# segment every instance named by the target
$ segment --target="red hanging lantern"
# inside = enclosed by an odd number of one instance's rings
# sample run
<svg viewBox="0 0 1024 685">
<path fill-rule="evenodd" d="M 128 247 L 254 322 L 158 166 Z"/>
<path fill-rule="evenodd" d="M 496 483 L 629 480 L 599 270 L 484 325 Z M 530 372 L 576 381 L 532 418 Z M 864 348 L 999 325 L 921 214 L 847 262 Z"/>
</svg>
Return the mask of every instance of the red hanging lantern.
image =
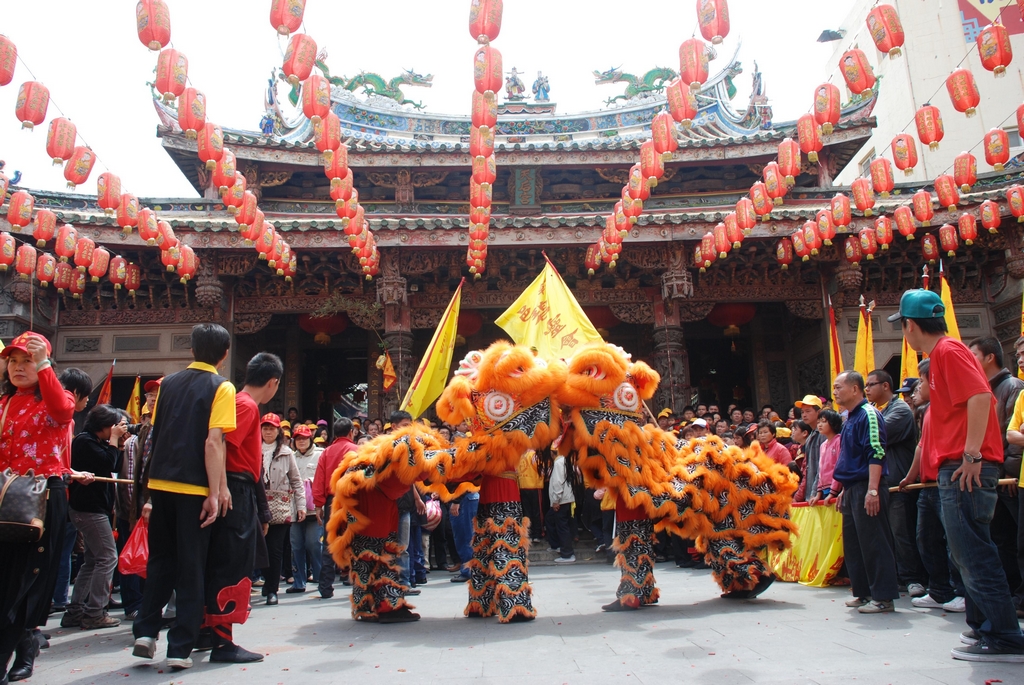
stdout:
<svg viewBox="0 0 1024 685">
<path fill-rule="evenodd" d="M 939 249 L 937 240 L 935 236 L 929 233 L 923 235 L 921 244 L 923 257 L 931 264 L 935 264 L 939 258 Z"/>
<path fill-rule="evenodd" d="M 727 0 L 697 0 L 697 15 L 700 28 L 703 37 L 714 45 L 721 44 L 730 31 L 730 21 Z"/>
<path fill-rule="evenodd" d="M 887 216 L 880 216 L 875 221 L 874 227 L 877 243 L 882 251 L 887 251 L 893 240 L 893 222 Z"/>
<path fill-rule="evenodd" d="M 996 172 L 1003 172 L 1005 163 L 1009 161 L 1010 155 L 1010 147 L 1007 133 L 1002 128 L 993 128 L 986 135 L 984 139 L 984 149 L 986 162 L 993 167 Z"/>
<path fill-rule="evenodd" d="M 980 215 L 982 226 L 993 234 L 998 233 L 998 229 L 1001 223 L 1001 217 L 999 205 L 995 202 L 991 200 L 987 200 L 980 205 Z"/>
<path fill-rule="evenodd" d="M 37 254 L 36 250 L 33 246 L 26 244 L 22 244 L 17 248 L 15 265 L 15 269 L 21 279 L 26 280 L 30 280 L 36 268 L 37 258 Z"/>
<path fill-rule="evenodd" d="M 776 259 L 783 271 L 788 269 L 793 260 L 793 245 L 789 238 L 782 237 L 779 241 L 776 247 Z"/>
<path fill-rule="evenodd" d="M 71 157 L 65 166 L 64 171 L 64 176 L 67 181 L 67 187 L 73 190 L 79 185 L 86 182 L 96 162 L 96 156 L 90 148 L 83 146 L 76 146 Z"/>
<path fill-rule="evenodd" d="M 183 94 L 187 85 L 188 67 L 188 61 L 185 55 L 172 48 L 165 48 L 159 54 L 154 88 L 161 94 L 165 102 L 170 103 Z"/>
<path fill-rule="evenodd" d="M 958 220 L 958 227 L 960 239 L 968 246 L 973 245 L 978 236 L 977 223 L 976 217 L 972 214 L 968 213 L 963 213 Z"/>
<path fill-rule="evenodd" d="M 944 128 L 942 123 L 941 114 L 938 108 L 927 103 L 916 112 L 915 119 L 918 132 L 918 136 L 922 144 L 928 145 L 930 150 L 937 150 L 940 142 L 944 136 Z"/>
<path fill-rule="evenodd" d="M 588 276 L 593 276 L 600 267 L 601 263 L 598 246 L 597 244 L 592 244 L 587 247 L 585 258 L 585 266 L 588 272 Z"/>
<path fill-rule="evenodd" d="M 189 280 L 194 277 L 198 267 L 198 260 L 193 249 L 188 245 L 181 245 L 179 260 L 177 267 L 177 271 L 180 278 L 180 282 L 185 286 Z"/>
<path fill-rule="evenodd" d="M 1018 126 L 1018 132 L 1024 129 L 1024 111 L 1024 104 L 1017 107 L 1016 114 L 1016 118 Z"/>
<path fill-rule="evenodd" d="M 266 260 L 269 253 L 273 249 L 273 244 L 277 234 L 273 226 L 265 224 L 263 230 L 256 240 L 255 247 L 259 254 L 259 260 Z"/>
<path fill-rule="evenodd" d="M 278 276 L 285 276 L 285 268 L 292 258 L 293 256 L 290 246 L 288 243 L 282 241 L 278 256 L 275 260 L 276 271 Z M 180 272 L 180 262 L 179 264 L 179 274 Z"/>
<path fill-rule="evenodd" d="M 798 120 L 797 125 L 798 141 L 802 152 L 808 156 L 808 161 L 812 163 L 818 163 L 818 154 L 822 149 L 823 145 L 819 135 L 818 124 L 813 114 L 804 114 Z"/>
<path fill-rule="evenodd" d="M 957 204 L 959 203 L 959 194 L 956 183 L 952 176 L 944 174 L 937 177 L 934 182 L 935 189 L 939 202 L 940 206 L 944 207 L 951 212 L 956 211 Z"/>
<path fill-rule="evenodd" d="M 620 241 L 626 237 L 632 224 L 630 218 L 625 215 L 622 210 L 621 203 L 616 203 L 613 215 L 612 214 L 615 226 L 620 235 Z"/>
<path fill-rule="evenodd" d="M 497 107 L 496 96 L 494 92 L 490 91 L 482 93 L 478 91 L 474 90 L 472 98 L 472 128 L 492 128 L 496 125 L 497 119 Z"/>
<path fill-rule="evenodd" d="M 76 229 L 70 224 L 65 224 L 58 229 L 54 249 L 61 263 L 66 263 L 74 256 L 78 240 L 78 234 Z"/>
<path fill-rule="evenodd" d="M 954 159 L 954 181 L 960 188 L 961 192 L 968 193 L 971 191 L 971 187 L 977 182 L 977 161 L 974 155 L 968 152 L 963 152 Z"/>
<path fill-rule="evenodd" d="M 186 87 L 178 100 L 178 124 L 188 140 L 197 140 L 199 131 L 203 129 L 206 123 L 206 98 L 202 92 L 192 87 Z"/>
<path fill-rule="evenodd" d="M 905 133 L 901 133 L 894 137 L 891 144 L 894 162 L 896 167 L 901 170 L 908 176 L 914 174 L 913 170 L 917 163 L 918 159 L 915 142 L 913 137 Z"/>
<path fill-rule="evenodd" d="M 87 280 L 85 272 L 74 270 L 71 274 L 71 280 L 69 289 L 74 299 L 80 299 L 81 295 L 85 293 Z"/>
<path fill-rule="evenodd" d="M 677 78 L 669 82 L 666 86 L 666 93 L 670 116 L 686 128 L 691 128 L 692 120 L 696 118 L 698 113 L 698 104 L 695 95 L 681 79 Z"/>
<path fill-rule="evenodd" d="M 470 135 L 470 154 L 472 158 L 493 156 L 494 152 L 495 140 L 493 128 L 472 128 Z"/>
<path fill-rule="evenodd" d="M 728 239 L 732 245 L 733 249 L 738 249 L 741 247 L 744 237 L 743 231 L 738 225 L 736 212 L 725 215 L 724 222 Z"/>
<path fill-rule="evenodd" d="M 469 28 L 471 37 L 480 43 L 485 44 L 496 39 L 500 33 L 503 9 L 503 0 L 473 0 L 470 11 Z"/>
<path fill-rule="evenodd" d="M 675 136 L 675 123 L 670 113 L 666 111 L 661 111 L 654 118 L 652 122 L 652 140 L 656 152 L 664 158 L 670 158 L 672 153 L 678 149 L 678 143 Z"/>
<path fill-rule="evenodd" d="M 343 221 L 343 227 L 347 225 L 348 221 L 355 217 L 360 206 L 358 192 L 354 188 L 352 194 L 349 200 L 343 203 L 336 202 L 336 213 Z"/>
<path fill-rule="evenodd" d="M 851 187 L 851 191 L 857 209 L 862 212 L 865 217 L 870 217 L 873 213 L 872 209 L 875 204 L 874 191 L 869 178 L 861 177 L 853 181 Z"/>
<path fill-rule="evenodd" d="M 291 282 L 297 273 L 297 258 L 295 254 L 292 254 L 289 261 L 284 268 L 284 276 L 286 282 Z M 371 275 L 376 275 L 376 272 Z"/>
<path fill-rule="evenodd" d="M 221 195 L 227 192 L 228 188 L 234 184 L 237 170 L 237 164 L 235 154 L 229 149 L 224 149 L 221 159 L 215 163 L 215 166 L 211 175 L 212 185 L 216 187 Z"/>
<path fill-rule="evenodd" d="M 178 246 L 174 246 L 167 249 L 161 250 L 161 261 L 167 272 L 175 272 L 178 263 L 180 259 L 180 249 Z"/>
<path fill-rule="evenodd" d="M 799 144 L 791 138 L 786 138 L 779 144 L 778 151 L 778 164 L 780 172 L 783 174 L 786 185 L 791 187 L 795 185 L 795 179 L 800 174 L 801 162 L 801 153 Z"/>
<path fill-rule="evenodd" d="M 340 178 L 332 179 L 331 186 L 331 198 L 335 200 L 336 206 L 347 201 L 351 198 L 354 191 L 354 174 L 347 168 L 344 175 Z M 339 156 L 336 151 L 335 157 Z"/>
<path fill-rule="evenodd" d="M 259 236 L 264 231 L 265 221 L 264 213 L 258 207 L 255 212 L 255 217 L 250 225 L 244 227 L 240 226 L 240 234 L 243 239 L 243 245 L 247 247 L 252 247 Z"/>
<path fill-rule="evenodd" d="M 28 191 L 20 190 L 13 193 L 10 198 L 8 206 L 7 220 L 12 226 L 16 232 L 30 223 L 34 207 L 34 198 Z"/>
<path fill-rule="evenodd" d="M 628 187 L 624 187 L 621 194 L 621 211 L 629 220 L 631 224 L 635 224 L 642 213 L 643 209 L 643 202 L 640 200 L 634 200 L 629 196 Z"/>
<path fill-rule="evenodd" d="M 298 30 L 302 24 L 305 5 L 305 0 L 273 0 L 270 15 L 271 26 L 280 34 L 286 36 Z"/>
<path fill-rule="evenodd" d="M 228 212 L 234 216 L 238 211 L 243 202 L 247 184 L 245 177 L 240 173 L 236 171 L 235 177 L 235 181 L 224 194 L 222 198 Z"/>
<path fill-rule="evenodd" d="M 473 207 L 490 207 L 492 203 L 492 186 L 488 185 L 484 186 L 471 179 L 470 184 L 470 205 Z"/>
<path fill-rule="evenodd" d="M 307 34 L 300 34 L 296 33 L 290 37 L 289 45 L 286 51 L 282 70 L 289 83 L 295 86 L 309 77 L 315 64 L 317 52 L 317 45 L 315 40 Z"/>
<path fill-rule="evenodd" d="M 699 243 L 695 246 L 694 253 L 694 266 L 700 268 L 702 273 L 704 272 L 704 263 L 701 244 Z M 604 247 L 603 242 L 599 241 L 598 246 L 600 251 L 602 249 L 602 256 Z"/>
<path fill-rule="evenodd" d="M 177 246 L 179 242 L 170 223 L 161 219 L 158 223 L 158 235 L 156 239 L 156 245 L 164 250 Z"/>
<path fill-rule="evenodd" d="M 331 90 L 330 82 L 318 74 L 313 73 L 302 84 L 302 99 L 303 113 L 315 126 L 330 112 Z"/>
<path fill-rule="evenodd" d="M 1007 203 L 1013 216 L 1017 218 L 1018 223 L 1024 223 L 1024 186 L 1016 185 L 1006 190 Z"/>
<path fill-rule="evenodd" d="M 817 256 L 823 243 L 821 237 L 818 231 L 817 222 L 809 220 L 804 223 L 802 231 L 805 245 L 809 250 L 812 256 Z"/>
<path fill-rule="evenodd" d="M 49 100 L 49 91 L 43 84 L 32 81 L 21 84 L 16 102 L 16 116 L 22 124 L 22 128 L 32 129 L 45 121 Z"/>
<path fill-rule="evenodd" d="M 815 121 L 820 127 L 823 135 L 831 135 L 840 118 L 841 97 L 838 87 L 830 83 L 823 83 L 818 86 L 815 92 L 813 107 L 813 113 Z"/>
<path fill-rule="evenodd" d="M 635 164 L 630 170 L 626 187 L 629 196 L 635 200 L 646 201 L 650 195 L 650 191 L 646 179 L 644 178 L 642 170 L 639 164 Z"/>
<path fill-rule="evenodd" d="M 1012 61 L 1012 49 L 1008 31 L 1001 23 L 987 25 L 977 36 L 976 41 L 982 65 L 985 69 L 993 72 L 996 77 L 1001 77 L 1005 75 L 1006 68 Z"/>
<path fill-rule="evenodd" d="M 640 162 L 641 170 L 647 181 L 648 188 L 654 188 L 665 172 L 663 158 L 655 150 L 653 141 L 649 140 L 641 144 L 640 153 Z"/>
<path fill-rule="evenodd" d="M 884 198 L 888 198 L 894 187 L 894 182 L 891 162 L 887 159 L 883 157 L 878 157 L 871 162 L 870 167 L 871 180 L 873 188 Z"/>
<path fill-rule="evenodd" d="M 97 180 L 97 204 L 104 212 L 108 216 L 114 215 L 121 201 L 121 182 L 119 177 L 111 172 L 105 172 L 100 174 Z"/>
<path fill-rule="evenodd" d="M 91 281 L 95 283 L 107 274 L 110 258 L 109 252 L 104 247 L 97 247 L 93 253 L 91 263 L 88 268 L 88 272 L 91 277 Z"/>
<path fill-rule="evenodd" d="M 680 68 L 679 72 L 682 83 L 688 85 L 691 92 L 699 92 L 709 76 L 709 62 L 707 48 L 704 42 L 699 39 L 691 38 L 683 42 L 679 49 Z"/>
<path fill-rule="evenodd" d="M 17 46 L 7 37 L 0 33 L 0 86 L 5 86 L 12 82 L 17 60 Z"/>
<path fill-rule="evenodd" d="M 275 233 L 275 237 L 272 243 L 270 251 L 267 254 L 267 259 L 268 267 L 276 271 L 280 259 L 282 255 L 285 243 L 279 234 Z"/>
<path fill-rule="evenodd" d="M 815 223 L 816 221 L 818 235 L 822 238 L 824 245 L 831 246 L 833 240 L 836 236 L 836 230 L 832 215 L 831 209 L 825 209 L 817 211 Z"/>
<path fill-rule="evenodd" d="M 749 194 L 755 213 L 764 221 L 768 221 L 772 212 L 773 202 L 768 194 L 766 186 L 763 182 L 757 182 L 751 186 Z"/>
<path fill-rule="evenodd" d="M 74 264 L 79 271 L 84 274 L 92 262 L 94 252 L 96 248 L 94 241 L 84 236 L 80 236 L 77 241 L 74 253 Z"/>
<path fill-rule="evenodd" d="M 127 260 L 120 256 L 116 256 L 110 259 L 108 276 L 110 281 L 114 286 L 115 290 L 120 290 L 125 282 L 127 277 L 127 268 L 128 264 Z"/>
<path fill-rule="evenodd" d="M 340 143 L 337 149 L 334 150 L 329 160 L 325 154 L 323 167 L 325 175 L 331 182 L 332 194 L 336 186 L 341 184 L 342 179 L 349 176 L 349 185 L 350 189 L 354 179 L 348 167 L 348 148 L 344 143 Z"/>
<path fill-rule="evenodd" d="M 831 209 L 833 221 L 838 231 L 845 231 L 850 224 L 852 219 L 849 197 L 839 192 L 831 201 Z"/>
<path fill-rule="evenodd" d="M 899 233 L 909 241 L 915 239 L 916 227 L 912 210 L 909 206 L 904 205 L 897 208 L 894 213 L 894 219 Z"/>
<path fill-rule="evenodd" d="M 477 92 L 483 94 L 490 92 L 499 93 L 502 87 L 504 78 L 501 53 L 496 49 L 488 45 L 479 48 L 474 56 L 474 83 Z"/>
<path fill-rule="evenodd" d="M 713 233 L 709 231 L 703 237 L 701 241 L 701 253 L 703 256 L 704 262 L 700 272 L 703 272 L 712 265 L 717 258 L 717 253 L 715 249 L 715 242 Z"/>
<path fill-rule="evenodd" d="M 53 282 L 59 294 L 64 294 L 66 290 L 69 290 L 77 272 L 71 265 L 65 262 L 58 262 L 54 268 L 54 275 Z"/>
<path fill-rule="evenodd" d="M 803 261 L 808 261 L 810 257 L 810 250 L 805 241 L 802 227 L 793 232 L 790 238 L 795 255 Z"/>
<path fill-rule="evenodd" d="M 736 204 L 735 211 L 737 219 L 737 225 L 742 230 L 744 235 L 749 235 L 756 225 L 757 217 L 753 202 L 747 197 L 741 197 Z"/>
<path fill-rule="evenodd" d="M 718 254 L 719 259 L 725 259 L 732 248 L 732 244 L 729 240 L 726 227 L 724 223 L 718 223 L 713 230 L 715 250 Z"/>
<path fill-rule="evenodd" d="M 973 117 L 980 102 L 980 95 L 973 75 L 968 69 L 958 69 L 947 78 L 946 85 L 950 98 L 955 109 L 969 117 Z"/>
<path fill-rule="evenodd" d="M 147 208 L 139 209 L 137 226 L 138 226 L 139 237 L 150 246 L 155 245 L 159 232 L 158 220 L 157 216 L 153 210 Z"/>
<path fill-rule="evenodd" d="M 763 177 L 766 190 L 774 205 L 778 206 L 783 204 L 783 199 L 788 189 L 784 175 L 782 174 L 778 164 L 773 161 L 765 165 L 763 172 Z"/>
<path fill-rule="evenodd" d="M 36 241 L 37 246 L 41 248 L 45 247 L 46 243 L 54 238 L 56 231 L 57 216 L 51 211 L 46 209 L 41 209 L 36 213 L 35 220 L 35 227 L 33 231 L 33 237 Z"/>
<path fill-rule="evenodd" d="M 874 228 L 864 227 L 858 233 L 858 239 L 863 257 L 870 261 L 874 259 L 874 256 L 878 250 L 877 236 Z"/>
<path fill-rule="evenodd" d="M 329 111 L 319 124 L 314 125 L 314 141 L 317 148 L 322 153 L 325 164 L 333 163 L 333 153 L 341 147 L 341 126 L 340 119 L 333 111 Z M 347 163 L 347 151 L 346 153 L 346 165 Z"/>
<path fill-rule="evenodd" d="M 900 55 L 905 38 L 903 28 L 895 8 L 891 5 L 883 4 L 875 7 L 870 11 L 866 19 L 867 27 L 878 50 L 888 54 L 891 59 Z"/>
<path fill-rule="evenodd" d="M 39 255 L 36 264 L 36 270 L 35 275 L 41 286 L 45 288 L 54 280 L 56 267 L 57 262 L 53 256 L 47 253 L 43 253 Z"/>
<path fill-rule="evenodd" d="M 6 232 L 0 232 L 0 272 L 6 272 L 9 266 L 14 263 L 17 246 L 16 242 L 12 235 Z"/>
<path fill-rule="evenodd" d="M 63 117 L 56 117 L 49 123 L 46 146 L 47 154 L 51 157 L 54 166 L 60 166 L 71 157 L 74 151 L 77 134 L 77 129 L 74 123 Z"/>
<path fill-rule="evenodd" d="M 129 292 L 130 295 L 134 297 L 137 290 L 141 289 L 141 270 L 139 266 L 132 263 L 129 263 L 126 268 L 125 287 Z"/>
<path fill-rule="evenodd" d="M 939 239 L 942 250 L 946 252 L 948 257 L 955 257 L 955 253 L 959 246 L 959 241 L 956 230 L 951 224 L 944 224 L 939 230 Z"/>
<path fill-rule="evenodd" d="M 932 197 L 929 191 L 922 189 L 914 194 L 912 201 L 913 211 L 916 219 L 925 227 L 931 226 L 931 220 L 934 216 L 932 201 Z"/>
<path fill-rule="evenodd" d="M 198 131 L 197 148 L 197 155 L 209 171 L 213 171 L 218 161 L 222 159 L 224 152 L 224 137 L 221 128 L 215 124 L 208 122 Z"/>
<path fill-rule="evenodd" d="M 10 181 L 5 175 L 0 172 L 0 206 L 6 200 L 7 192 L 10 185 Z"/>
<path fill-rule="evenodd" d="M 254 194 L 250 191 L 246 190 L 243 194 L 240 205 L 234 215 L 235 221 L 238 226 L 240 231 L 246 230 L 252 223 L 255 219 L 255 215 L 258 208 L 257 200 Z"/>
<path fill-rule="evenodd" d="M 870 96 L 877 80 L 864 52 L 855 48 L 844 53 L 840 60 L 839 66 L 848 88 L 853 94 Z"/>
<path fill-rule="evenodd" d="M 138 36 L 142 44 L 152 51 L 159 51 L 169 43 L 171 34 L 170 13 L 164 0 L 140 0 L 137 5 L 136 14 Z"/>
</svg>

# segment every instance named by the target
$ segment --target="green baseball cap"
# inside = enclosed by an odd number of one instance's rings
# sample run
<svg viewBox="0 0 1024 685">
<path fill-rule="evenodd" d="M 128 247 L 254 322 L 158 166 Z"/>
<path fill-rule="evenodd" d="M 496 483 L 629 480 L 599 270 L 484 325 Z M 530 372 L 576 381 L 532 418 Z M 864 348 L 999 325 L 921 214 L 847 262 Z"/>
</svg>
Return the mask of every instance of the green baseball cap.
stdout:
<svg viewBox="0 0 1024 685">
<path fill-rule="evenodd" d="M 904 319 L 932 319 L 943 318 L 945 314 L 945 307 L 939 295 L 931 290 L 919 289 L 907 290 L 902 296 L 898 313 L 888 317 L 887 321 L 894 322 Z"/>
</svg>

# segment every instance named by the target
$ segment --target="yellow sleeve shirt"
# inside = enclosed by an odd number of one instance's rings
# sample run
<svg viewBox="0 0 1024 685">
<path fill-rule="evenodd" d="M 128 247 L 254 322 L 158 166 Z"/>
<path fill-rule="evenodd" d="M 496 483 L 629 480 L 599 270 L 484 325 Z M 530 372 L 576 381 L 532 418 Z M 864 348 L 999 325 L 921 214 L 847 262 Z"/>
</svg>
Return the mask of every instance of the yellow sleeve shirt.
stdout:
<svg viewBox="0 0 1024 685">
<path fill-rule="evenodd" d="M 1007 431 L 1020 431 L 1023 423 L 1024 425 L 1024 393 L 1021 393 L 1016 400 L 1012 417 L 1007 427 Z M 1022 469 L 1019 485 L 1024 488 L 1024 469 Z"/>
</svg>

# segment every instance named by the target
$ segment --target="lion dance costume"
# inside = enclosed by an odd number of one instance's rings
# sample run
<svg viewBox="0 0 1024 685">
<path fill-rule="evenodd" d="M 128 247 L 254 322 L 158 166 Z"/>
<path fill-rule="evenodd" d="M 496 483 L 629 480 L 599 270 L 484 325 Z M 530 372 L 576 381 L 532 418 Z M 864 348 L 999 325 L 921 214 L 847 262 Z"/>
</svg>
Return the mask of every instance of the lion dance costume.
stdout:
<svg viewBox="0 0 1024 685">
<path fill-rule="evenodd" d="M 622 572 L 615 602 L 604 607 L 608 611 L 632 609 L 657 602 L 659 593 L 655 586 L 653 542 L 655 530 L 666 530 L 683 538 L 696 539 L 726 597 L 754 597 L 775 579 L 759 557 L 762 546 L 787 547 L 795 527 L 789 519 L 789 507 L 796 484 L 788 469 L 778 465 L 758 451 L 724 446 L 716 436 L 687 443 L 654 426 L 645 425 L 641 410 L 642 401 L 653 396 L 661 377 L 644 362 L 632 362 L 623 350 L 600 342 L 582 347 L 569 362 L 568 379 L 556 396 L 565 413 L 566 430 L 560 448 L 564 454 L 574 452 L 587 480 L 611 489 L 616 494 L 616 564 Z"/>
</svg>

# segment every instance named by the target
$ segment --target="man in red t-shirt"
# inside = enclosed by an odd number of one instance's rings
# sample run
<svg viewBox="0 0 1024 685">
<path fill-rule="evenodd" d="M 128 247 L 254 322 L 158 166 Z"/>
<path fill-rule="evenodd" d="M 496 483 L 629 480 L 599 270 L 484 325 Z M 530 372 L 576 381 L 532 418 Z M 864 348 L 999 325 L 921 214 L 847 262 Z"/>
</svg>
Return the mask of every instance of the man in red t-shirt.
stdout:
<svg viewBox="0 0 1024 685">
<path fill-rule="evenodd" d="M 283 372 L 282 362 L 277 356 L 263 352 L 253 357 L 247 365 L 244 388 L 235 395 L 236 417 L 236 430 L 226 435 L 225 483 L 231 497 L 231 509 L 213 524 L 205 579 L 206 611 L 204 623 L 196 650 L 212 649 L 210 662 L 247 663 L 262 661 L 264 657 L 234 644 L 232 625 L 245 623 L 250 611 L 251 581 L 258 537 L 263 533 L 257 517 L 256 485 L 259 480 L 262 466 L 262 446 L 259 405 L 269 402 L 277 392 Z"/>
<path fill-rule="evenodd" d="M 921 452 L 922 481 L 937 479 L 941 503 L 941 515 L 951 556 L 960 571 L 966 588 L 966 620 L 971 628 L 960 636 L 964 645 L 951 650 L 954 660 L 1024 662 L 1024 641 L 998 552 L 991 538 L 989 525 L 998 499 L 997 486 L 1003 455 L 1003 443 L 993 394 L 978 361 L 964 344 L 946 335 L 945 307 L 939 295 L 929 290 L 909 290 L 902 295 L 899 312 L 888 319 L 902 322 L 903 335 L 911 349 L 929 355 L 930 425 L 942 428 L 929 431 L 927 450 Z"/>
</svg>

